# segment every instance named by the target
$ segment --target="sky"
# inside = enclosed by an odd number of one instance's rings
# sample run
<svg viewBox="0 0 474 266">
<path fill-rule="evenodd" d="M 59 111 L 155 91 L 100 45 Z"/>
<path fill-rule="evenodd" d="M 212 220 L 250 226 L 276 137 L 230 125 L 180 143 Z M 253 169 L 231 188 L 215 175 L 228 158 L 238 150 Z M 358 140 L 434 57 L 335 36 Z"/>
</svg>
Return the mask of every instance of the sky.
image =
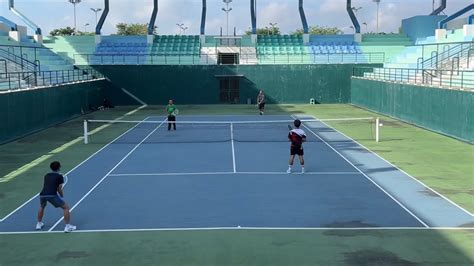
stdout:
<svg viewBox="0 0 474 266">
<path fill-rule="evenodd" d="M 159 34 L 176 34 L 181 33 L 176 23 L 184 23 L 187 28 L 186 34 L 198 35 L 200 31 L 201 8 L 202 0 L 158 0 L 159 4 L 157 23 Z M 67 0 L 15 0 L 16 9 L 27 16 L 43 29 L 43 33 L 48 33 L 55 28 L 74 25 L 74 12 L 73 5 Z M 268 27 L 270 23 L 276 23 L 283 33 L 288 33 L 302 27 L 298 9 L 298 0 L 257 0 L 257 27 Z M 337 27 L 347 33 L 352 32 L 350 19 L 346 11 L 346 0 L 304 0 L 305 12 L 309 25 Z M 418 15 L 428 15 L 432 10 L 432 0 L 381 0 L 379 12 L 380 16 L 379 27 L 382 32 L 398 32 L 402 19 Z M 120 22 L 129 23 L 148 23 L 153 9 L 153 0 L 110 0 L 110 12 L 103 29 L 103 34 L 111 34 L 116 32 L 115 25 Z M 233 8 L 229 16 L 229 28 L 237 28 L 237 33 L 241 34 L 251 27 L 250 12 L 250 0 L 234 0 L 229 6 Z M 221 9 L 226 5 L 220 0 L 207 0 L 207 10 L 206 35 L 218 35 L 221 27 L 226 30 L 226 15 Z M 104 0 L 83 0 L 77 6 L 77 24 L 78 30 L 92 31 L 95 26 L 95 15 L 89 8 L 103 8 Z M 352 6 L 357 7 L 363 7 L 356 13 L 360 23 L 367 23 L 367 28 L 362 25 L 362 31 L 375 31 L 377 7 L 373 0 L 352 0 Z M 449 15 L 470 4 L 473 0 L 448 0 L 448 6 L 444 13 Z M 0 15 L 8 18 L 21 25 L 25 25 L 8 10 L 8 0 L 0 0 Z"/>
</svg>

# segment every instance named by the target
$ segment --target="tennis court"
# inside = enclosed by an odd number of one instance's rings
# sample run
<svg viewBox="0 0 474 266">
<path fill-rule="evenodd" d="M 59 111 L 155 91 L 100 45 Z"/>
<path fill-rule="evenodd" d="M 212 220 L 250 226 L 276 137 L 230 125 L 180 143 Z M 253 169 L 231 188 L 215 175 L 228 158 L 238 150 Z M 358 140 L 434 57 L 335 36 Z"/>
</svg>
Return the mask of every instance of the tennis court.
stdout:
<svg viewBox="0 0 474 266">
<path fill-rule="evenodd" d="M 103 147 L 67 174 L 66 199 L 72 207 L 73 221 L 80 231 L 149 230 L 170 230 L 299 228 L 303 229 L 336 228 L 366 229 L 375 228 L 432 228 L 468 226 L 474 220 L 470 213 L 417 181 L 346 136 L 313 117 L 301 116 L 308 139 L 305 144 L 306 174 L 301 174 L 296 160 L 293 174 L 286 174 L 289 151 L 288 126 L 295 117 L 287 115 L 267 116 L 181 116 L 177 131 L 168 131 L 164 117 L 149 117 L 139 122 L 95 121 L 111 127 L 117 124 L 127 129 L 123 134 Z M 4 233 L 20 233 L 34 231 L 37 197 L 33 198 L 2 219 L 0 230 Z M 46 232 L 63 231 L 61 213 L 50 208 L 44 220 Z M 97 141 L 90 135 L 89 142 Z M 372 126 L 368 123 L 369 133 Z"/>
</svg>

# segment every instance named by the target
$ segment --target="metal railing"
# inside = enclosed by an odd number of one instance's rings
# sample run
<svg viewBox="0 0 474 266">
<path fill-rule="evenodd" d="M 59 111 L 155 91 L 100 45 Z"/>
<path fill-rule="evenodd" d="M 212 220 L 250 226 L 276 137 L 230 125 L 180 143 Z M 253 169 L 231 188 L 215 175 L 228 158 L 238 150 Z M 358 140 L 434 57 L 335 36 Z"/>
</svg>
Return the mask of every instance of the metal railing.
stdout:
<svg viewBox="0 0 474 266">
<path fill-rule="evenodd" d="M 163 64 L 167 65 L 178 64 L 201 64 L 201 59 L 199 54 L 138 54 L 117 54 L 111 53 L 109 54 L 74 54 L 73 58 L 75 65 L 80 65 L 84 64 L 91 65 L 134 65 L 146 65 Z"/>
<path fill-rule="evenodd" d="M 414 47 L 421 47 L 421 55 L 422 61 L 426 60 L 432 57 L 436 54 L 440 54 L 450 49 L 450 48 L 458 45 L 468 43 L 466 42 L 451 42 L 449 43 L 443 43 L 423 44 L 415 44 Z"/>
<path fill-rule="evenodd" d="M 76 65 L 170 65 L 214 65 L 218 64 L 219 54 L 195 53 L 157 53 L 155 54 L 74 54 L 73 58 Z M 329 53 L 325 54 L 321 53 L 292 53 L 270 54 L 262 53 L 250 54 L 234 53 L 224 54 L 236 57 L 234 61 L 240 64 L 344 64 L 381 63 L 385 62 L 385 52 L 375 53 L 363 53 L 359 54 L 355 53 Z"/>
<path fill-rule="evenodd" d="M 463 71 L 441 70 L 428 70 L 404 68 L 382 68 L 360 67 L 355 67 L 353 70 L 353 77 L 357 77 L 391 82 L 395 82 L 413 84 L 419 84 L 432 86 L 453 88 L 460 89 L 465 89 L 474 91 L 474 71 Z"/>
<path fill-rule="evenodd" d="M 45 47 L 17 45 L 9 45 L 1 44 L 0 47 L 1 49 L 5 50 L 10 53 L 18 56 L 23 59 L 34 62 L 34 61 L 38 60 L 39 55 L 39 51 L 44 50 L 49 50 L 51 49 Z M 32 54 L 34 58 L 29 58 L 28 54 Z"/>
<path fill-rule="evenodd" d="M 0 63 L 2 64 L 4 68 L 3 67 L 3 72 L 1 68 L 0 70 L 0 73 L 6 73 L 8 72 L 8 68 L 7 61 L 4 59 L 0 59 Z"/>
<path fill-rule="evenodd" d="M 260 64 L 352 64 L 375 63 L 385 63 L 385 52 L 375 52 L 373 53 L 315 53 L 287 54 L 275 54 L 259 53 L 258 56 Z"/>
<path fill-rule="evenodd" d="M 49 86 L 53 86 L 68 83 L 92 80 L 104 78 L 102 74 L 94 69 L 91 68 L 87 69 L 62 70 L 50 71 L 21 72 L 0 73 L 0 91 L 11 91 L 29 89 L 36 87 Z"/>
<path fill-rule="evenodd" d="M 19 56 L 4 49 L 0 48 L 0 57 L 14 64 L 23 71 L 40 71 L 41 69 L 39 60 L 36 60 L 33 62 L 26 59 L 28 57 L 20 56 Z"/>
<path fill-rule="evenodd" d="M 459 43 L 443 44 L 443 52 L 437 51 L 432 51 L 431 57 L 425 60 L 422 57 L 418 58 L 417 67 L 419 69 L 445 69 L 452 70 L 455 66 L 454 62 L 457 57 L 458 63 L 460 63 L 459 59 L 462 58 L 468 57 L 470 53 L 470 50 L 474 49 L 474 42 L 462 42 L 464 43 Z M 459 68 L 459 65 L 456 66 Z"/>
</svg>

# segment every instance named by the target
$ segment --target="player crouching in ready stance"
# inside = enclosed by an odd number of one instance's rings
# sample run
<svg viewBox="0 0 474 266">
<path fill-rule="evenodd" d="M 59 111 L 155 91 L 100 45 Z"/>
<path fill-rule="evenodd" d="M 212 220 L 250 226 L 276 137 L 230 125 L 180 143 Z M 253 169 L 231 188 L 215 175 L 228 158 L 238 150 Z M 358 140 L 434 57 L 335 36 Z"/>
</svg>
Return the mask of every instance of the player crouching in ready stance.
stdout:
<svg viewBox="0 0 474 266">
<path fill-rule="evenodd" d="M 296 155 L 298 155 L 300 161 L 301 167 L 301 172 L 305 174 L 304 161 L 304 153 L 303 144 L 306 140 L 306 136 L 304 131 L 300 128 L 301 124 L 301 120 L 295 120 L 294 123 L 295 129 L 293 129 L 289 132 L 288 137 L 288 138 L 291 143 L 290 152 L 289 167 L 287 171 L 289 175 L 292 171 L 292 167 L 294 163 L 295 154 Z"/>
<path fill-rule="evenodd" d="M 70 224 L 70 209 L 68 205 L 62 198 L 64 195 L 63 189 L 64 183 L 64 179 L 63 175 L 59 173 L 61 166 L 59 162 L 55 161 L 50 164 L 52 172 L 45 175 L 43 188 L 39 196 L 40 202 L 40 208 L 38 212 L 38 221 L 36 226 L 36 230 L 41 230 L 45 224 L 42 221 L 44 214 L 45 207 L 46 207 L 48 202 L 57 208 L 62 208 L 64 215 L 65 227 L 64 232 L 68 233 L 76 230 L 76 226 Z"/>
</svg>

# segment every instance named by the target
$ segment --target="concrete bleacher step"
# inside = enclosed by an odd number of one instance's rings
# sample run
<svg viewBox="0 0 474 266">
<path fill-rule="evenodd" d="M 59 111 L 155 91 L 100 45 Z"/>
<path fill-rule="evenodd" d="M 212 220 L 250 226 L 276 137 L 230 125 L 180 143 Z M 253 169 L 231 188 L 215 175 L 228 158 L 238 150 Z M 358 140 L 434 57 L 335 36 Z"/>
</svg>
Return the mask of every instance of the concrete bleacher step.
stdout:
<svg viewBox="0 0 474 266">
<path fill-rule="evenodd" d="M 11 78 L 10 81 L 7 79 L 0 78 L 0 90 L 6 90 L 20 88 L 24 88 L 28 87 L 28 84 L 24 80 L 16 78 Z"/>
</svg>

